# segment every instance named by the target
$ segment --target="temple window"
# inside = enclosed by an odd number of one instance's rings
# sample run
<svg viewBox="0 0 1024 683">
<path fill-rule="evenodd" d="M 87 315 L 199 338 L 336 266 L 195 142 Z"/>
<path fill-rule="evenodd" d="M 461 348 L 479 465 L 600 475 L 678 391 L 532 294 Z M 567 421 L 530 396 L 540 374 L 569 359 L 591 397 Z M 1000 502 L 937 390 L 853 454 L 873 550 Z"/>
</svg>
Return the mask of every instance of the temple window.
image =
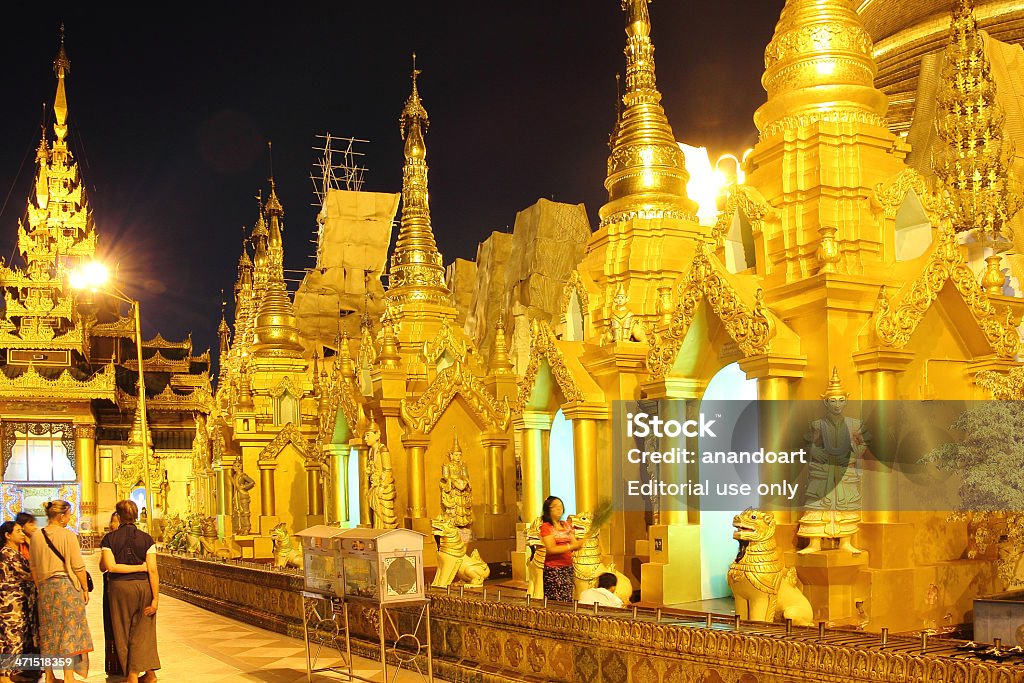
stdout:
<svg viewBox="0 0 1024 683">
<path fill-rule="evenodd" d="M 895 221 L 895 237 L 896 261 L 907 261 L 920 257 L 932 245 L 932 226 L 925 210 L 915 192 L 911 189 L 907 194 L 897 213 Z"/>
<path fill-rule="evenodd" d="M 283 425 L 291 423 L 297 426 L 301 425 L 301 418 L 298 399 L 291 395 L 290 391 L 285 391 L 279 397 L 274 400 L 274 425 Z"/>
<path fill-rule="evenodd" d="M 73 426 L 69 423 L 4 422 L 3 445 L 4 480 L 34 482 L 75 481 Z"/>
</svg>

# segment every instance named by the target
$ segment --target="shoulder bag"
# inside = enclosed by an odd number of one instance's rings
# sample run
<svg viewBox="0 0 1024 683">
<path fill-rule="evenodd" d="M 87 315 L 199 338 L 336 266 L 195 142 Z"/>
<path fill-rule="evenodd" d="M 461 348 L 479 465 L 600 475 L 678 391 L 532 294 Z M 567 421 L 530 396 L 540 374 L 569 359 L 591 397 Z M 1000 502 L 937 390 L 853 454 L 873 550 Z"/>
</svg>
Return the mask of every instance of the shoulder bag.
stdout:
<svg viewBox="0 0 1024 683">
<path fill-rule="evenodd" d="M 58 551 L 46 533 L 44 529 L 40 529 L 42 534 L 52 552 L 57 556 L 61 563 L 67 566 L 64 556 Z M 86 571 L 85 571 L 87 583 L 87 588 L 88 592 L 92 592 L 94 589 L 94 583 L 90 574 Z"/>
</svg>

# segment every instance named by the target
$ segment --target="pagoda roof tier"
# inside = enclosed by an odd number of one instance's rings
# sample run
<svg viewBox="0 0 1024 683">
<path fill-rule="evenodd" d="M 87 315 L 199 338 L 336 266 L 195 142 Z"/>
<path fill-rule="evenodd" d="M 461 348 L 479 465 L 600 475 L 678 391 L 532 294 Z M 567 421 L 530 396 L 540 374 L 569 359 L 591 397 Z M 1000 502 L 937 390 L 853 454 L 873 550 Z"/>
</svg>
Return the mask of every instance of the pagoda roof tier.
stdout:
<svg viewBox="0 0 1024 683">
<path fill-rule="evenodd" d="M 82 329 L 77 327 L 57 335 L 51 327 L 40 325 L 35 328 L 26 327 L 23 323 L 20 332 L 21 336 L 11 333 L 9 321 L 6 326 L 0 326 L 0 348 L 13 349 L 64 350 L 76 350 L 80 351 L 83 347 L 83 336 Z"/>
<path fill-rule="evenodd" d="M 144 371 L 149 372 L 159 372 L 188 373 L 191 369 L 191 364 L 188 359 L 178 360 L 165 357 L 159 350 L 152 355 L 144 358 Z M 122 361 L 122 366 L 137 371 L 138 369 L 138 360 L 134 358 Z"/>
<path fill-rule="evenodd" d="M 161 392 L 147 397 L 146 407 L 148 411 L 191 412 L 200 412 L 207 413 L 211 412 L 213 404 L 213 397 L 205 387 L 198 388 L 187 394 L 176 393 L 169 383 Z M 136 396 L 117 388 L 116 403 L 124 410 L 134 410 L 138 400 Z"/>
<path fill-rule="evenodd" d="M 40 370 L 32 366 L 14 376 L 10 375 L 11 368 L 6 366 L 0 374 L 0 397 L 4 400 L 36 401 L 43 398 L 65 400 L 69 401 L 99 399 L 115 400 L 115 371 L 112 365 L 107 365 L 99 372 L 86 379 L 76 378 L 82 373 L 67 369 L 56 374 L 52 371 Z"/>
<path fill-rule="evenodd" d="M 169 341 L 162 336 L 158 331 L 155 336 L 149 340 L 145 340 L 141 343 L 144 348 L 159 349 L 176 349 L 187 350 L 190 354 L 193 347 L 190 333 L 185 339 L 180 342 Z"/>
<path fill-rule="evenodd" d="M 73 298 L 66 296 L 60 296 L 55 303 L 50 297 L 39 297 L 37 302 L 28 303 L 28 298 L 24 301 L 14 298 L 9 290 L 4 293 L 7 318 L 32 316 L 39 317 L 59 318 L 71 320 L 73 313 Z"/>
</svg>

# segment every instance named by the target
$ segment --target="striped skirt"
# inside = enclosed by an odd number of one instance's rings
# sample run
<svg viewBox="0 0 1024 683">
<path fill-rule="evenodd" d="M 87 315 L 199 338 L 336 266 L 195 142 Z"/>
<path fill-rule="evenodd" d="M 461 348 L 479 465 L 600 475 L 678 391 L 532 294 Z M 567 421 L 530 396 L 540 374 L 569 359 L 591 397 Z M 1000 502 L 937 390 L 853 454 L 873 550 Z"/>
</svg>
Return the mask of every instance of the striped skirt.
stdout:
<svg viewBox="0 0 1024 683">
<path fill-rule="evenodd" d="M 88 670 L 88 652 L 94 650 L 86 616 L 86 606 L 83 600 L 82 593 L 76 590 L 67 575 L 56 575 L 39 585 L 38 605 L 40 634 L 40 650 L 43 657 L 75 657 L 74 669 L 76 673 L 85 676 Z"/>
</svg>

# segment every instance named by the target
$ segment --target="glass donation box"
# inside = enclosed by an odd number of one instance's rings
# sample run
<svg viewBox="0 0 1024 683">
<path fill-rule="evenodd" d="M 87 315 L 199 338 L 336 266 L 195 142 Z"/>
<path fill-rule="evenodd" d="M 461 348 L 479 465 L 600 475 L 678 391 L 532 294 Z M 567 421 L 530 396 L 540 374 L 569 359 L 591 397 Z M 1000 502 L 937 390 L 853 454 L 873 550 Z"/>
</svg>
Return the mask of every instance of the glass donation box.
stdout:
<svg viewBox="0 0 1024 683">
<path fill-rule="evenodd" d="M 342 596 L 342 577 L 341 544 L 337 538 L 347 530 L 341 528 L 323 525 L 314 525 L 295 534 L 301 540 L 303 552 L 305 583 L 306 591 L 329 596 Z"/>
<path fill-rule="evenodd" d="M 424 536 L 418 532 L 405 529 L 377 529 L 357 528 L 342 531 L 330 541 L 341 546 L 342 578 L 342 597 L 366 600 L 384 604 L 425 598 L 423 559 Z"/>
</svg>

